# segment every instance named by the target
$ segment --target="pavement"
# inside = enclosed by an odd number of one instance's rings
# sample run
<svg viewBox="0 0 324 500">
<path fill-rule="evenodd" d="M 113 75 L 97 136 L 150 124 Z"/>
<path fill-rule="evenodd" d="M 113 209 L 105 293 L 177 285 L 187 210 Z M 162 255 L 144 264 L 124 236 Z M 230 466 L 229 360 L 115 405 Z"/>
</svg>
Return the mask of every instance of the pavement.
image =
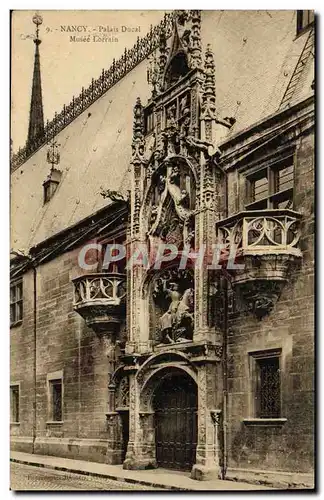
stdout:
<svg viewBox="0 0 324 500">
<path fill-rule="evenodd" d="M 69 478 L 76 487 L 71 487 L 65 482 L 62 488 L 52 487 L 43 489 L 83 489 L 87 490 L 98 489 L 102 489 L 127 490 L 131 484 L 133 490 L 154 489 L 158 489 L 188 491 L 217 491 L 270 490 L 273 488 L 260 485 L 255 485 L 242 482 L 223 480 L 201 481 L 194 480 L 190 478 L 190 473 L 168 470 L 160 468 L 149 470 L 138 470 L 134 471 L 124 470 L 121 465 L 113 465 L 49 456 L 31 454 L 19 452 L 11 452 L 10 457 L 12 464 L 17 469 L 17 464 L 21 464 L 29 467 L 28 476 L 31 480 L 31 490 L 43 488 L 33 487 L 32 471 L 35 471 L 36 467 L 41 468 L 44 475 L 38 482 L 45 481 L 46 485 L 50 484 L 55 485 L 63 482 L 59 479 L 51 478 L 47 481 L 46 476 L 50 477 L 54 470 L 56 475 L 58 471 L 63 472 L 75 476 L 76 483 L 72 481 L 74 477 Z M 91 481 L 87 484 L 83 479 L 82 488 L 78 486 L 80 481 L 80 476 L 86 476 L 91 477 L 92 483 L 101 480 L 106 480 L 104 484 L 100 483 L 98 487 L 91 487 Z M 22 489 L 26 490 L 26 486 L 20 488 L 15 486 L 15 479 L 12 484 L 12 490 Z M 114 481 L 116 483 L 107 483 L 107 480 Z"/>
<path fill-rule="evenodd" d="M 81 490 L 86 491 L 151 491 L 162 491 L 158 488 L 130 483 L 100 477 L 60 471 L 46 468 L 19 464 L 11 462 L 10 473 L 10 489 L 14 491 L 56 491 L 58 490 L 73 491 Z"/>
</svg>

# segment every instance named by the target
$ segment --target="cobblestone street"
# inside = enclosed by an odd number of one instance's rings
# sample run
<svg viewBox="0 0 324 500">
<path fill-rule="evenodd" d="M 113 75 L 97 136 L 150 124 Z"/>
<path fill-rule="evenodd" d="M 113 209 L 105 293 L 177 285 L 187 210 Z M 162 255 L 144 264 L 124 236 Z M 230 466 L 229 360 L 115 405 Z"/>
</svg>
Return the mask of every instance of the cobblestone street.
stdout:
<svg viewBox="0 0 324 500">
<path fill-rule="evenodd" d="M 10 484 L 11 490 L 17 491 L 22 490 L 26 491 L 37 490 L 45 491 L 46 490 L 63 490 L 67 491 L 76 490 L 112 490 L 116 491 L 127 490 L 153 490 L 157 491 L 159 489 L 139 484 L 132 484 L 124 482 L 115 481 L 111 479 L 102 478 L 54 470 L 26 465 L 11 463 L 11 471 Z"/>
</svg>

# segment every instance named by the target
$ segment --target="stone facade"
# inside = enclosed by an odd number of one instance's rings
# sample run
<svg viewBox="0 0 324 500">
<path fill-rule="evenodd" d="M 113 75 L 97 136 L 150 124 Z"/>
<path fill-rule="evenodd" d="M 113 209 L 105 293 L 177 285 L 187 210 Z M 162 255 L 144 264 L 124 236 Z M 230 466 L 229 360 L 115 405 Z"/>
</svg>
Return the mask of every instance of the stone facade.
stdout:
<svg viewBox="0 0 324 500">
<path fill-rule="evenodd" d="M 260 465 L 267 471 L 311 473 L 313 469 L 314 398 L 314 99 L 310 88 L 309 95 L 232 134 L 237 118 L 223 115 L 217 103 L 217 68 L 211 46 L 202 47 L 203 18 L 199 11 L 175 12 L 171 40 L 161 26 L 158 47 L 148 69 L 151 96 L 133 101 L 133 137 L 128 139 L 131 147 L 129 197 L 109 190 L 102 194 L 114 202 L 28 249 L 28 256 L 16 256 L 12 266 L 12 280 L 23 279 L 23 319 L 11 327 L 11 382 L 20 386 L 20 421 L 11 424 L 12 448 L 17 450 L 117 464 L 129 469 L 154 468 L 167 461 L 167 436 L 163 415 L 165 410 L 171 429 L 182 429 L 187 448 L 174 448 L 189 457 L 179 464 L 199 481 L 239 473 L 259 473 Z M 178 259 L 164 259 L 163 266 L 140 262 L 126 269 L 102 270 L 98 254 L 93 254 L 98 266 L 91 271 L 81 270 L 79 258 L 85 243 L 103 244 L 114 241 L 125 242 L 128 256 L 147 248 L 149 261 L 162 245 L 169 251 L 176 246 Z M 61 421 L 50 418 L 50 380 L 61 379 L 63 408 Z M 195 266 L 195 255 L 202 247 L 209 249 L 222 244 L 218 268 L 211 270 L 209 260 Z M 275 406 L 262 415 L 257 408 L 263 392 L 272 389 L 268 377 L 274 376 L 276 396 L 268 395 Z M 160 392 L 175 380 L 175 406 L 162 408 L 168 396 Z M 187 255 L 190 265 L 179 270 L 179 261 Z M 192 387 L 192 398 L 186 399 L 186 387 Z M 256 371 L 262 366 L 269 370 L 265 376 Z M 256 198 L 260 185 L 264 197 Z M 177 457 L 169 462 L 177 468 Z M 236 256 L 230 258 L 233 244 Z"/>
</svg>

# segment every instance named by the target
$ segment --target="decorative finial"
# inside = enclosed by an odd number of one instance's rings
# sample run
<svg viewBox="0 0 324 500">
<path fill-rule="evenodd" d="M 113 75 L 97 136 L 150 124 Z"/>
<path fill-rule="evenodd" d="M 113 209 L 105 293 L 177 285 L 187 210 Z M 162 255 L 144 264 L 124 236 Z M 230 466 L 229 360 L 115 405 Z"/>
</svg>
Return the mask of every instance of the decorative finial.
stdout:
<svg viewBox="0 0 324 500">
<path fill-rule="evenodd" d="M 58 148 L 60 145 L 55 141 L 54 136 L 47 152 L 47 162 L 52 165 L 51 166 L 52 171 L 55 167 L 56 164 L 57 166 L 60 162 L 60 154 Z"/>
<path fill-rule="evenodd" d="M 204 67 L 205 79 L 203 84 L 202 107 L 202 115 L 201 117 L 208 121 L 216 119 L 216 102 L 215 79 L 215 71 L 214 58 L 212 50 L 210 45 L 207 45 L 205 56 L 205 62 Z M 206 137 L 211 134 L 206 132 Z"/>
<path fill-rule="evenodd" d="M 134 165 L 139 164 L 144 162 L 144 148 L 145 144 L 144 137 L 144 113 L 140 98 L 138 97 L 135 104 L 134 109 L 133 137 L 132 146 L 132 162 Z"/>
<path fill-rule="evenodd" d="M 204 94 L 203 99 L 208 100 L 215 102 L 215 68 L 213 52 L 212 52 L 210 44 L 208 44 L 206 49 L 205 58 L 205 62 L 204 67 L 205 71 Z"/>
<path fill-rule="evenodd" d="M 141 103 L 140 97 L 137 97 L 136 103 L 134 107 L 134 115 L 133 134 L 133 138 L 136 139 L 142 139 L 144 135 L 144 118 L 143 107 Z"/>
<path fill-rule="evenodd" d="M 35 13 L 32 19 L 33 22 L 36 26 L 36 33 L 35 42 L 36 44 L 38 40 L 39 44 L 41 42 L 39 39 L 39 26 L 43 23 L 43 19 L 41 15 L 37 13 Z"/>
<path fill-rule="evenodd" d="M 201 51 L 201 14 L 199 10 L 193 10 L 191 13 L 191 19 L 192 23 L 191 32 L 191 68 L 197 68 L 201 67 L 202 60 Z"/>
<path fill-rule="evenodd" d="M 149 57 L 148 62 L 149 60 L 149 64 L 147 70 L 147 80 L 148 84 L 152 86 L 152 98 L 156 97 L 157 93 L 157 89 L 159 80 L 159 68 L 160 68 L 155 52 L 153 55 Z"/>
</svg>

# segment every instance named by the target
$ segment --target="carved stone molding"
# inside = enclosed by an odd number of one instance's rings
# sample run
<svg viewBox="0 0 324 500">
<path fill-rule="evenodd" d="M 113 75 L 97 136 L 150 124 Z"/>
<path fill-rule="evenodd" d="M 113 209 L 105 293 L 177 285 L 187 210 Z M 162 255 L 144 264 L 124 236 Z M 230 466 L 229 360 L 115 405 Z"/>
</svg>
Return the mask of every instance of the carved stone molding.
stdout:
<svg viewBox="0 0 324 500">
<path fill-rule="evenodd" d="M 285 284 L 284 280 L 277 281 L 267 280 L 257 280 L 248 282 L 236 286 L 236 292 L 239 293 L 247 306 L 248 310 L 256 315 L 260 319 L 261 319 L 272 311 L 278 299 Z"/>
</svg>

